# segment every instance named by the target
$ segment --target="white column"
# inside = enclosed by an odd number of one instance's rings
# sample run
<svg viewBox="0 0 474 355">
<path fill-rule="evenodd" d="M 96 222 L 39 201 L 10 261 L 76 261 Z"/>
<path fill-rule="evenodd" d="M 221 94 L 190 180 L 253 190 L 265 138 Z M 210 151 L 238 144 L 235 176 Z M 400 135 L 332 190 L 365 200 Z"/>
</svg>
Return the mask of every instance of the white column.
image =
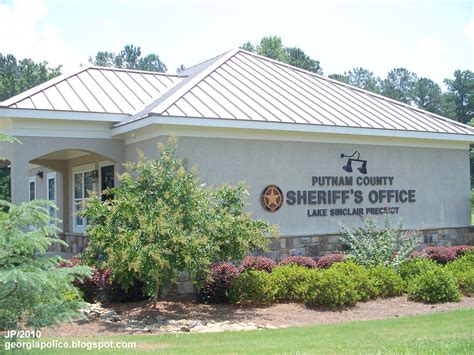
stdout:
<svg viewBox="0 0 474 355">
<path fill-rule="evenodd" d="M 19 204 L 29 201 L 29 182 L 29 168 L 28 161 L 19 159 L 12 158 L 11 163 L 11 201 L 15 204 Z"/>
</svg>

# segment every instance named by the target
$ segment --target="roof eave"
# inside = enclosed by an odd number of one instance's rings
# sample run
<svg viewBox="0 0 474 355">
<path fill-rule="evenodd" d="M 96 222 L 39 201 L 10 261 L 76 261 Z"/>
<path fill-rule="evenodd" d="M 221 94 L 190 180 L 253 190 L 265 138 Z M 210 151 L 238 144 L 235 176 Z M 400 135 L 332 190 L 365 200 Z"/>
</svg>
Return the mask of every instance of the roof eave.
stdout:
<svg viewBox="0 0 474 355">
<path fill-rule="evenodd" d="M 96 121 L 116 123 L 121 121 L 130 115 L 124 114 L 92 112 L 84 112 L 70 111 L 50 110 L 24 109 L 1 107 L 0 105 L 0 117 L 11 118 L 41 119 L 59 120 L 78 121 Z"/>
<path fill-rule="evenodd" d="M 155 125 L 189 126 L 212 128 L 244 129 L 288 132 L 292 132 L 346 135 L 365 136 L 392 137 L 410 139 L 425 139 L 442 141 L 463 142 L 467 144 L 474 144 L 474 134 L 442 133 L 387 129 L 331 126 L 305 124 L 241 120 L 219 119 L 197 118 L 163 116 L 150 114 L 142 119 L 113 127 L 111 131 L 112 136 L 115 136 L 131 132 L 144 127 Z"/>
</svg>

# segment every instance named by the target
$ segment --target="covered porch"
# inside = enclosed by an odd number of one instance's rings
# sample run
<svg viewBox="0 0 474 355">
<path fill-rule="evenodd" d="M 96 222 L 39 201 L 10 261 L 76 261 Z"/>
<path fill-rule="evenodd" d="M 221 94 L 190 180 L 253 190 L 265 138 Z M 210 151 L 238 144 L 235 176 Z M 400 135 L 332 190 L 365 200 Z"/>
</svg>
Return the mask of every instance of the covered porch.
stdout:
<svg viewBox="0 0 474 355">
<path fill-rule="evenodd" d="M 81 252 L 87 244 L 87 238 L 85 234 L 87 220 L 80 215 L 86 198 L 94 193 L 100 195 L 103 190 L 115 186 L 117 182 L 116 174 L 121 172 L 123 160 L 123 148 L 122 141 L 109 139 L 77 139 L 26 137 L 17 137 L 22 144 L 14 143 L 4 151 L 8 160 L 11 174 L 11 201 L 16 204 L 37 199 L 53 201 L 59 210 L 50 208 L 50 217 L 59 219 L 58 226 L 61 231 L 59 237 L 68 243 L 68 247 L 56 244 L 52 251 L 72 255 Z"/>
</svg>

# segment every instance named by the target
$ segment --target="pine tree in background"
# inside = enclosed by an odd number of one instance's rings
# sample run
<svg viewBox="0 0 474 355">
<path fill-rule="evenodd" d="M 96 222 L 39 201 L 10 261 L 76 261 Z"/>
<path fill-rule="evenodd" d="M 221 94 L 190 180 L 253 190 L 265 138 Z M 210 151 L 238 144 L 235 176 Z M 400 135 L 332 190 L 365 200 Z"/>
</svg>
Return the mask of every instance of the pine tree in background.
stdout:
<svg viewBox="0 0 474 355">
<path fill-rule="evenodd" d="M 46 61 L 36 63 L 30 59 L 26 58 L 22 59 L 17 59 L 14 55 L 10 54 L 3 55 L 0 52 L 0 102 L 36 86 L 61 74 L 61 66 L 53 68 L 49 67 Z"/>
</svg>

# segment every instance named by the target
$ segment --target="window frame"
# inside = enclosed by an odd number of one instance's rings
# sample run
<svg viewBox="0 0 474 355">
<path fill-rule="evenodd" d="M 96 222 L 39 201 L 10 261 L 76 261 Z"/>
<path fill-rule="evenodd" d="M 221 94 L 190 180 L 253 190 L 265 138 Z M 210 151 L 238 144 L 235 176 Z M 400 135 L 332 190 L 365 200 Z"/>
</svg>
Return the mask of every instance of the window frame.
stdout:
<svg viewBox="0 0 474 355">
<path fill-rule="evenodd" d="M 37 176 L 35 175 L 31 176 L 29 176 L 28 187 L 28 201 L 30 202 L 37 199 Z M 34 197 L 35 198 L 31 199 L 31 185 L 32 181 L 34 184 Z"/>
<path fill-rule="evenodd" d="M 84 174 L 87 172 L 91 172 L 96 171 L 96 163 L 84 164 L 86 165 L 77 166 L 72 168 L 71 185 L 72 189 L 71 194 L 71 209 L 73 233 L 84 233 L 87 223 L 86 219 L 82 217 L 83 223 L 82 225 L 77 225 L 76 212 L 76 201 L 82 200 L 82 204 L 86 198 L 85 195 L 86 192 L 84 188 Z M 75 175 L 82 174 L 82 198 L 75 198 Z M 97 179 L 93 183 L 93 191 L 97 191 Z"/>
<path fill-rule="evenodd" d="M 51 201 L 57 206 L 58 202 L 58 190 L 57 173 L 55 172 L 48 172 L 46 176 L 46 200 Z M 54 193 L 54 199 L 50 200 L 49 191 L 49 181 L 51 180 L 54 179 L 54 183 L 53 187 Z M 54 211 L 52 216 L 50 213 L 49 206 L 48 208 L 48 213 L 53 219 L 57 218 L 57 213 L 59 212 L 55 209 L 52 211 Z M 49 223 L 51 225 L 57 225 L 51 219 Z"/>
</svg>

